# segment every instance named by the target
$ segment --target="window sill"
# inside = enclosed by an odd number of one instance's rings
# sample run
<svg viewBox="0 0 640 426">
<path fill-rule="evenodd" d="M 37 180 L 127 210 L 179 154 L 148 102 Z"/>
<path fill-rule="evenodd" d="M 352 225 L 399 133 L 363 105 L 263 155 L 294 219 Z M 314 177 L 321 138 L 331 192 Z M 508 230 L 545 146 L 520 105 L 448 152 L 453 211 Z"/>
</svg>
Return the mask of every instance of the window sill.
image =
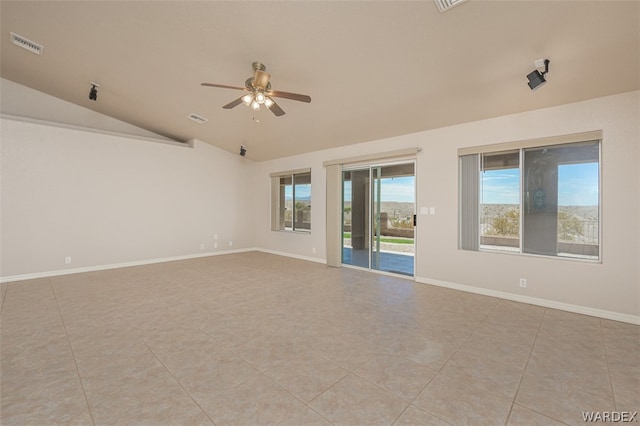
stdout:
<svg viewBox="0 0 640 426">
<path fill-rule="evenodd" d="M 514 248 L 505 249 L 482 247 L 478 250 L 469 250 L 471 251 L 475 251 L 483 253 L 502 254 L 516 256 L 521 256 L 533 258 L 544 259 L 557 260 L 575 262 L 595 264 L 601 264 L 603 263 L 601 258 L 590 257 L 586 256 L 582 257 L 578 255 L 572 256 L 558 256 L 528 253 L 524 253 Z"/>
</svg>

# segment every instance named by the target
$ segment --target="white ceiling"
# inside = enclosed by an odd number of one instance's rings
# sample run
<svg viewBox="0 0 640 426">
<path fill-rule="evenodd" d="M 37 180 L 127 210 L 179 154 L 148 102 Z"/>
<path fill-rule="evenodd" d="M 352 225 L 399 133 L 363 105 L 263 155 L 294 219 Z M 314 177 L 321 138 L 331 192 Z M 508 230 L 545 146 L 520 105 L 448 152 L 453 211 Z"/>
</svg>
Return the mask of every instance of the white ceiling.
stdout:
<svg viewBox="0 0 640 426">
<path fill-rule="evenodd" d="M 183 142 L 196 138 L 234 153 L 246 144 L 249 158 L 258 161 L 361 142 L 640 89 L 640 1 L 493 1 L 471 0 L 441 14 L 433 1 L 169 1 L 96 1 L 46 2 L 1 0 L 1 77 Z M 240 91 L 200 86 L 201 81 L 240 86 L 252 75 L 251 62 L 262 61 L 271 75 L 272 89 L 311 95 L 311 104 L 278 98 L 278 104 L 288 113 L 279 118 L 264 110 L 255 124 L 252 111 L 243 105 L 228 111 L 220 107 L 242 95 Z M 551 61 L 547 84 L 532 93 L 525 77 L 533 68 L 533 60 L 547 58 Z M 39 57 L 11 44 L 10 31 L 43 45 L 44 53 Z M 98 102 L 89 101 L 90 80 L 100 84 Z M 202 126 L 185 118 L 192 112 L 210 119 Z"/>
</svg>

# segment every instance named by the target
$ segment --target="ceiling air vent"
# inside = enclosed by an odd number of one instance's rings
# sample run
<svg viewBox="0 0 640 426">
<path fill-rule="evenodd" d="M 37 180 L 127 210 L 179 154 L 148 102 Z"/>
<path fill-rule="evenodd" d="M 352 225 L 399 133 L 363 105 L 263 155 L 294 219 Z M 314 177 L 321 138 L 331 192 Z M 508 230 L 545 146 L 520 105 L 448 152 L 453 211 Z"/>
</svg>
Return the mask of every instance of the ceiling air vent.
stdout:
<svg viewBox="0 0 640 426">
<path fill-rule="evenodd" d="M 460 4 L 465 2 L 467 0 L 434 0 L 440 12 L 444 12 Z"/>
<path fill-rule="evenodd" d="M 208 119 L 194 113 L 191 113 L 186 117 L 193 121 L 199 124 L 202 124 L 208 121 Z"/>
<path fill-rule="evenodd" d="M 43 50 L 43 46 L 36 43 L 26 38 L 12 32 L 11 31 L 10 36 L 13 43 L 14 44 L 31 52 L 37 55 L 41 55 Z"/>
</svg>

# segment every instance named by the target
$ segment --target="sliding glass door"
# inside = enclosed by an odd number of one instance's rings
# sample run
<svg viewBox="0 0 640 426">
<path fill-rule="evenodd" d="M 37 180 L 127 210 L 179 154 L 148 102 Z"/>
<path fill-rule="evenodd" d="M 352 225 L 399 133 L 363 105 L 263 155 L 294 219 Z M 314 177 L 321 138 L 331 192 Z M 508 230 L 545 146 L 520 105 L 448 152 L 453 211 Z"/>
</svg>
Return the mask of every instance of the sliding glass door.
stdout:
<svg viewBox="0 0 640 426">
<path fill-rule="evenodd" d="M 369 167 L 362 169 L 343 170 L 343 234 L 342 263 L 367 268 L 369 267 L 371 217 L 370 204 L 371 189 L 370 185 L 371 177 L 371 171 Z"/>
<path fill-rule="evenodd" d="M 414 230 L 415 200 L 415 185 L 414 162 L 397 164 L 373 165 L 363 167 L 343 169 L 342 176 L 343 200 L 342 229 L 342 264 L 412 276 L 414 272 L 415 237 Z"/>
</svg>

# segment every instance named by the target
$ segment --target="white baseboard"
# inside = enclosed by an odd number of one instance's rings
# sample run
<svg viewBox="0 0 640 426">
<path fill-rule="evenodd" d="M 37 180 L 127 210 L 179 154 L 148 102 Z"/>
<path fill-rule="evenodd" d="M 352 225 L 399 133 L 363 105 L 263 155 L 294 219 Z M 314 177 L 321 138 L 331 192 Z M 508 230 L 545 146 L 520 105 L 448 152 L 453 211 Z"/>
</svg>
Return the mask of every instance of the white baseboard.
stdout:
<svg viewBox="0 0 640 426">
<path fill-rule="evenodd" d="M 631 315 L 589 307 L 571 304 L 550 300 L 537 298 L 499 291 L 439 280 L 422 277 L 416 277 L 415 281 L 419 283 L 433 285 L 462 291 L 494 297 L 529 304 L 581 314 L 591 316 L 638 325 L 640 325 L 640 315 Z"/>
<path fill-rule="evenodd" d="M 0 277 L 0 283 L 20 281 L 57 276 L 113 269 L 152 264 L 175 261 L 230 254 L 254 251 L 258 250 L 254 248 L 246 248 L 240 249 L 201 253 L 143 260 L 92 266 L 51 271 L 19 275 Z"/>
<path fill-rule="evenodd" d="M 279 251 L 261 248 L 255 248 L 252 250 L 271 254 L 293 258 L 317 263 L 326 264 L 326 259 L 322 258 L 317 258 L 299 255 L 294 254 L 286 252 Z"/>
<path fill-rule="evenodd" d="M 422 277 L 415 277 L 415 282 L 425 284 L 432 285 L 519 302 L 612 320 L 633 324 L 640 325 L 640 315 L 632 315 L 550 300 L 537 298 L 450 282 Z M 297 255 L 285 252 L 253 247 L 249 248 L 201 253 L 118 263 L 35 273 L 0 277 L 0 283 L 4 283 L 89 272 L 152 264 L 213 256 L 256 251 L 318 263 L 326 264 L 326 259 Z"/>
<path fill-rule="evenodd" d="M 422 277 L 415 276 L 414 281 L 418 283 L 434 285 L 467 292 L 495 297 L 508 300 L 550 308 L 591 316 L 633 324 L 640 325 L 640 316 L 632 315 L 588 307 L 550 300 L 537 298 L 488 289 L 450 282 Z M 290 253 L 260 248 L 255 248 L 258 251 L 288 257 L 319 263 L 326 264 L 326 259 L 322 259 L 296 255 Z M 395 277 L 399 276 L 395 274 L 387 274 Z M 412 277 L 406 277 L 408 280 Z M 348 265 L 341 265 L 344 267 Z"/>
</svg>

